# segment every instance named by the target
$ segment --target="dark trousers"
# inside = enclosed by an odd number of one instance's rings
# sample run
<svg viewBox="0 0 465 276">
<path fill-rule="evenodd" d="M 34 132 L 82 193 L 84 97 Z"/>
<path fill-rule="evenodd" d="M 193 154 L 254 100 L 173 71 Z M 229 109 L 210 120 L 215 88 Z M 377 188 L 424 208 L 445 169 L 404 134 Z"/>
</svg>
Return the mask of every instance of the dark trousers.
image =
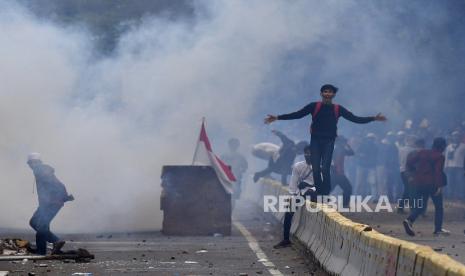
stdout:
<svg viewBox="0 0 465 276">
<path fill-rule="evenodd" d="M 435 220 L 434 218 L 435 231 L 438 231 L 442 229 L 443 217 L 443 197 L 441 192 L 439 195 L 433 195 L 436 191 L 430 188 L 415 188 L 415 186 L 412 190 L 412 197 L 414 200 L 415 206 L 407 219 L 413 223 L 426 209 L 428 199 L 431 197 L 435 208 Z M 422 200 L 422 204 L 418 204 L 420 199 Z"/>
<path fill-rule="evenodd" d="M 403 209 L 404 207 L 404 202 L 406 199 L 409 203 L 409 205 L 412 205 L 412 203 L 410 202 L 412 198 L 412 193 L 410 185 L 408 179 L 407 173 L 405 172 L 401 172 L 401 178 L 403 185 L 403 194 L 400 202 L 398 207 L 399 209 Z"/>
<path fill-rule="evenodd" d="M 53 219 L 62 207 L 62 205 L 44 205 L 39 207 L 34 213 L 32 217 L 29 222 L 31 227 L 36 231 L 36 239 L 37 253 L 42 255 L 46 255 L 46 248 L 47 242 L 54 243 L 60 240 L 58 237 L 50 231 L 50 224 Z"/>
<path fill-rule="evenodd" d="M 313 172 L 313 177 L 316 189 L 322 195 L 327 195 L 330 193 L 331 189 L 330 170 L 335 139 L 333 138 L 328 138 L 316 137 L 312 136 L 310 145 L 311 151 L 311 161 Z"/>
<path fill-rule="evenodd" d="M 283 186 L 287 186 L 288 185 L 287 181 L 289 174 L 290 173 L 284 173 L 283 170 L 291 170 L 291 166 L 288 167 L 290 168 L 282 168 L 278 166 L 272 158 L 271 157 L 268 163 L 268 167 L 261 171 L 255 173 L 255 177 L 258 179 L 262 177 L 268 176 L 272 173 L 280 174 L 281 176 L 281 182 Z"/>
<path fill-rule="evenodd" d="M 387 194 L 390 202 L 392 203 L 396 203 L 395 200 L 395 191 L 397 187 L 397 184 L 398 174 L 395 169 L 387 168 L 386 169 L 386 176 Z"/>
<path fill-rule="evenodd" d="M 283 239 L 285 240 L 289 240 L 290 238 L 290 231 L 292 223 L 292 219 L 294 215 L 294 212 L 286 212 L 285 214 L 283 226 Z M 306 198 L 311 200 L 312 202 L 316 202 L 317 198 L 317 194 L 315 192 L 311 191 L 310 191 L 305 194 L 305 196 Z"/>
<path fill-rule="evenodd" d="M 350 203 L 350 197 L 352 194 L 352 186 L 349 180 L 344 174 L 340 174 L 333 172 L 331 174 L 332 183 L 331 187 L 331 191 L 333 191 L 336 186 L 338 186 L 342 189 L 343 193 L 343 207 L 348 207 Z"/>
</svg>

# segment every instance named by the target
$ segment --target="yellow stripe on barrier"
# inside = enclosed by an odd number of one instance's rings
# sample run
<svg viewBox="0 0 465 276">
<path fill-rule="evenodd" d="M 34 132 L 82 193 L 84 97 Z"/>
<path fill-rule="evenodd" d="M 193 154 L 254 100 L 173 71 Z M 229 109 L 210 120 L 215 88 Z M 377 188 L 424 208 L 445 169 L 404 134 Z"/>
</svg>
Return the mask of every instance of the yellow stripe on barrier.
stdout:
<svg viewBox="0 0 465 276">
<path fill-rule="evenodd" d="M 433 251 L 430 247 L 419 245 L 384 235 L 371 229 L 367 225 L 356 223 L 333 211 L 324 204 L 317 204 L 321 211 L 317 212 L 310 212 L 303 207 L 298 210 L 295 214 L 291 233 L 302 243 L 306 245 L 308 249 L 322 266 L 329 272 L 336 275 L 369 275 L 385 275 L 400 276 L 404 275 L 465 276 L 465 266 L 445 255 Z M 280 195 L 287 194 L 287 190 L 280 186 L 278 182 L 270 180 L 262 180 L 259 184 L 263 186 L 261 190 L 263 195 Z M 315 210 L 316 203 L 307 201 L 306 206 Z M 277 215 L 278 219 L 283 215 Z"/>
</svg>

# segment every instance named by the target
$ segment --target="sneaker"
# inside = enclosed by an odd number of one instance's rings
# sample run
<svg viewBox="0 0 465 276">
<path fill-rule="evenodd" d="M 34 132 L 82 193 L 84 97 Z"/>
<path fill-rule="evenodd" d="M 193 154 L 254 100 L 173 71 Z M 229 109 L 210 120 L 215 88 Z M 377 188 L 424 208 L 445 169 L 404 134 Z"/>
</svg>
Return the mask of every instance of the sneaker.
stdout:
<svg viewBox="0 0 465 276">
<path fill-rule="evenodd" d="M 434 231 L 434 233 L 433 234 L 437 236 L 441 236 L 439 235 L 445 236 L 449 236 L 451 232 L 449 230 L 443 229 L 439 229 L 441 230 Z"/>
<path fill-rule="evenodd" d="M 288 247 L 292 245 L 291 241 L 289 240 L 283 240 L 277 244 L 273 246 L 274 249 L 278 249 Z"/>
<path fill-rule="evenodd" d="M 53 244 L 53 248 L 51 252 L 52 255 L 60 254 L 61 252 L 61 250 L 65 244 L 65 241 L 58 241 L 54 243 Z"/>
<path fill-rule="evenodd" d="M 403 225 L 405 230 L 407 234 L 411 236 L 415 236 L 415 232 L 413 230 L 411 222 L 407 219 L 406 219 L 403 221 Z"/>
</svg>

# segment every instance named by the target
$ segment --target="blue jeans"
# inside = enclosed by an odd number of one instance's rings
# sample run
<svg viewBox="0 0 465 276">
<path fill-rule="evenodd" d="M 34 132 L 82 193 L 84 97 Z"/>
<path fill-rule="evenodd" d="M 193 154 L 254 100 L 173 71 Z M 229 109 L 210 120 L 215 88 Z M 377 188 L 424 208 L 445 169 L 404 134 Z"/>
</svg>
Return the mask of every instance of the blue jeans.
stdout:
<svg viewBox="0 0 465 276">
<path fill-rule="evenodd" d="M 413 223 L 418 217 L 421 214 L 426 210 L 427 202 L 430 196 L 433 202 L 435 209 L 435 217 L 434 219 L 435 231 L 438 231 L 442 229 L 443 217 L 443 200 L 442 191 L 438 196 L 433 194 L 437 191 L 430 188 L 425 188 L 411 187 L 411 198 L 413 198 L 415 206 L 411 212 L 411 213 L 407 219 Z M 422 203 L 420 207 L 418 203 L 420 199 L 422 199 Z"/>
<path fill-rule="evenodd" d="M 62 207 L 64 205 L 45 205 L 39 206 L 35 212 L 30 220 L 30 225 L 36 232 L 36 239 L 37 253 L 41 255 L 46 255 L 46 248 L 47 242 L 54 243 L 60 240 L 58 237 L 50 231 L 50 224 L 53 219 Z"/>
<path fill-rule="evenodd" d="M 334 147 L 335 138 L 317 137 L 312 136 L 310 145 L 311 155 L 311 161 L 313 172 L 313 177 L 316 189 L 317 194 L 324 195 L 329 195 L 331 189 L 330 170 L 332 158 Z"/>
</svg>

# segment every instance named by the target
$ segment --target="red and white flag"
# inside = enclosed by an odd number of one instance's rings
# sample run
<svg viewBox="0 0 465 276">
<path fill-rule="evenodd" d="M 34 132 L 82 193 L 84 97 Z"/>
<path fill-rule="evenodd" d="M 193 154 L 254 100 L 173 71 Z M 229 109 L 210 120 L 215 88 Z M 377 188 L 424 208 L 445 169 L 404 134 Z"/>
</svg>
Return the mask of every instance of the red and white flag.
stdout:
<svg viewBox="0 0 465 276">
<path fill-rule="evenodd" d="M 220 158 L 213 153 L 211 145 L 205 129 L 205 123 L 203 119 L 199 139 L 195 151 L 192 165 L 211 166 L 215 171 L 220 181 L 227 192 L 232 193 L 232 182 L 237 181 L 231 170 L 229 166 L 224 163 Z"/>
</svg>

